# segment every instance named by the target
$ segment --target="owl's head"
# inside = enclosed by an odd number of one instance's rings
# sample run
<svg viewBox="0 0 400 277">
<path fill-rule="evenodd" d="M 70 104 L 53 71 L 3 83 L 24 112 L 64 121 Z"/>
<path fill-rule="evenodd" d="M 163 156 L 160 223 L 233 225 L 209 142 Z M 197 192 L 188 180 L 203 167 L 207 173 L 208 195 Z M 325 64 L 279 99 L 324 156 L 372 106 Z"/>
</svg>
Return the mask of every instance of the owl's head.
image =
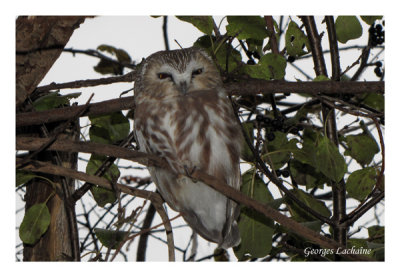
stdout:
<svg viewBox="0 0 400 277">
<path fill-rule="evenodd" d="M 146 59 L 141 71 L 139 78 L 135 83 L 135 97 L 140 97 L 153 98 L 159 100 L 177 97 L 183 97 L 194 91 L 215 89 L 221 87 L 222 83 L 219 72 L 213 63 L 212 59 L 202 50 L 195 48 L 186 48 L 177 50 L 157 52 L 151 55 Z"/>
</svg>

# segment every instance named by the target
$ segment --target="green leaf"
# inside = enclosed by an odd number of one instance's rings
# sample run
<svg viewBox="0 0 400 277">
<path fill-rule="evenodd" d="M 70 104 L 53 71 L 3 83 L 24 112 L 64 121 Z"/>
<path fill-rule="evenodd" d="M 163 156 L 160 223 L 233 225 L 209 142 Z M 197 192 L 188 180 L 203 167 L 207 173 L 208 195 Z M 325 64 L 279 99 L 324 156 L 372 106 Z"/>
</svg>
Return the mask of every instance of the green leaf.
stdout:
<svg viewBox="0 0 400 277">
<path fill-rule="evenodd" d="M 90 190 L 98 206 L 103 207 L 107 204 L 111 204 L 115 202 L 117 199 L 117 198 L 114 192 L 110 190 L 100 187 L 94 185 L 94 186 L 91 187 Z"/>
<path fill-rule="evenodd" d="M 338 16 L 335 22 L 335 25 L 337 37 L 338 41 L 344 44 L 345 43 L 349 40 L 356 39 L 362 36 L 362 27 L 359 21 L 356 16 Z"/>
<path fill-rule="evenodd" d="M 371 25 L 376 21 L 374 20 L 379 20 L 383 18 L 383 16 L 360 16 L 363 21 L 369 25 Z"/>
<path fill-rule="evenodd" d="M 317 170 L 321 171 L 325 176 L 336 182 L 339 182 L 347 171 L 347 165 L 344 158 L 340 153 L 336 145 L 325 136 L 319 139 L 318 142 L 316 156 L 316 162 Z"/>
<path fill-rule="evenodd" d="M 105 247 L 113 249 L 117 249 L 120 243 L 124 241 L 128 235 L 130 233 L 128 232 L 121 231 L 102 229 L 98 228 L 94 228 L 94 231 L 97 237 L 100 241 Z"/>
<path fill-rule="evenodd" d="M 307 164 L 317 169 L 316 152 L 317 151 L 316 144 L 317 138 L 321 136 L 314 130 L 310 128 L 305 128 L 303 135 L 303 137 L 302 148 L 297 150 L 293 152 L 294 156 L 295 159 L 305 164 Z"/>
<path fill-rule="evenodd" d="M 19 230 L 19 235 L 22 241 L 27 244 L 35 244 L 46 231 L 50 223 L 51 216 L 49 211 L 45 203 L 38 203 L 40 204 L 35 204 L 28 209 L 25 214 Z"/>
<path fill-rule="evenodd" d="M 263 49 L 262 48 L 263 44 L 263 40 L 250 39 L 246 39 L 246 42 L 248 51 L 255 52 L 257 52 L 259 55 L 261 57 L 263 53 Z"/>
<path fill-rule="evenodd" d="M 129 63 L 131 62 L 131 58 L 130 56 L 125 50 L 121 49 L 108 45 L 102 44 L 97 47 L 97 50 L 104 52 L 108 52 L 110 54 L 114 56 L 116 56 L 117 60 L 122 63 Z"/>
<path fill-rule="evenodd" d="M 230 36 L 236 36 L 237 34 L 237 39 L 242 40 L 252 38 L 250 39 L 262 40 L 268 36 L 268 33 L 265 26 L 266 26 L 264 18 L 257 16 L 227 16 L 228 25 L 226 26 L 227 34 Z"/>
<path fill-rule="evenodd" d="M 94 67 L 94 70 L 99 73 L 104 75 L 107 74 L 118 75 L 122 75 L 123 73 L 123 69 L 124 67 L 120 64 L 110 61 L 106 59 L 101 59 L 98 64 Z M 117 61 L 121 63 L 131 63 L 131 60 L 132 61 L 130 56 L 125 50 L 117 48 L 113 46 L 102 44 L 97 47 L 97 50 L 102 52 L 106 52 L 116 57 Z"/>
<path fill-rule="evenodd" d="M 263 158 L 268 164 L 272 163 L 275 169 L 279 169 L 289 161 L 291 154 L 294 150 L 298 150 L 296 145 L 299 140 L 292 139 L 288 142 L 287 134 L 277 131 L 273 134 L 275 134 L 275 138 L 273 141 L 269 141 L 265 144 L 267 148 L 267 156 L 263 156 Z"/>
<path fill-rule="evenodd" d="M 375 93 L 367 93 L 365 97 L 362 101 L 364 104 L 381 112 L 385 111 L 384 110 L 384 104 L 385 100 L 383 95 Z"/>
<path fill-rule="evenodd" d="M 349 155 L 355 159 L 360 165 L 366 165 L 370 164 L 374 157 L 380 150 L 374 138 L 364 133 L 356 135 L 350 135 L 344 138 L 349 148 L 344 152 L 345 155 Z"/>
<path fill-rule="evenodd" d="M 194 43 L 193 46 L 204 49 L 211 54 L 213 49 L 212 50 L 213 43 L 217 42 L 216 41 L 216 37 L 214 36 L 205 35 L 198 38 L 197 39 Z"/>
<path fill-rule="evenodd" d="M 268 80 L 278 80 L 283 79 L 285 75 L 285 71 L 287 63 L 285 58 L 278 54 L 268 53 L 260 58 L 258 65 L 243 65 L 244 72 L 253 78 L 263 79 Z"/>
<path fill-rule="evenodd" d="M 361 201 L 370 194 L 376 182 L 376 171 L 373 167 L 369 167 L 354 171 L 348 178 L 346 184 L 346 189 L 349 196 L 358 200 Z"/>
<path fill-rule="evenodd" d="M 24 184 L 28 182 L 34 178 L 38 176 L 36 175 L 31 172 L 29 172 L 21 170 L 16 170 L 16 185 L 17 187 Z"/>
<path fill-rule="evenodd" d="M 33 107 L 34 107 L 36 111 L 43 111 L 52 109 L 57 108 L 63 105 L 69 105 L 69 101 L 70 99 L 79 97 L 82 93 L 74 93 L 63 95 L 61 95 L 57 92 L 52 92 L 39 98 L 33 102 Z"/>
<path fill-rule="evenodd" d="M 384 261 L 384 244 L 379 243 L 369 242 L 365 239 L 358 239 L 352 238 L 354 239 L 349 239 L 348 242 L 347 248 L 350 249 L 353 247 L 360 250 L 364 249 L 365 250 L 371 249 L 372 250 L 370 254 L 366 254 L 366 256 L 368 256 L 377 260 L 378 261 Z"/>
<path fill-rule="evenodd" d="M 92 125 L 89 131 L 89 136 L 91 141 L 101 143 L 106 143 L 110 144 L 115 143 L 124 139 L 129 134 L 130 128 L 129 120 L 120 111 L 111 114 L 99 116 L 89 116 Z"/>
<path fill-rule="evenodd" d="M 93 67 L 95 71 L 103 75 L 111 74 L 112 75 L 123 75 L 123 66 L 122 66 L 119 64 L 105 59 L 101 59 L 97 65 Z"/>
<path fill-rule="evenodd" d="M 96 202 L 100 207 L 104 207 L 107 203 L 113 204 L 117 199 L 114 191 L 100 187 L 92 186 L 91 188 L 91 192 Z M 98 169 L 106 159 L 106 157 L 92 154 L 90 159 L 87 164 L 86 171 L 87 174 L 94 175 Z M 113 182 L 117 180 L 120 176 L 120 172 L 117 166 L 114 163 L 106 172 L 102 177 L 108 180 L 108 181 Z"/>
<path fill-rule="evenodd" d="M 291 192 L 302 202 L 308 207 L 313 210 L 324 216 L 329 218 L 331 216 L 331 212 L 326 206 L 324 202 L 315 198 L 311 195 L 299 189 L 292 189 Z M 300 207 L 291 199 L 287 196 L 284 197 L 288 205 L 288 209 L 293 217 L 302 222 L 312 222 L 319 220 L 305 211 Z"/>
<path fill-rule="evenodd" d="M 268 255 L 272 247 L 272 236 L 274 232 L 274 222 L 264 216 L 264 215 L 246 207 L 242 207 L 238 225 L 241 236 L 241 241 L 240 245 L 234 248 L 234 253 L 239 260 L 244 260 L 249 257 L 254 258 L 260 258 Z M 269 203 L 274 200 L 266 185 L 260 177 L 253 172 L 255 171 L 251 170 L 242 175 L 242 184 L 241 191 L 248 196 L 263 203 Z"/>
<path fill-rule="evenodd" d="M 384 244 L 385 228 L 384 226 L 374 225 L 375 226 L 368 227 L 369 241 L 377 243 L 381 243 Z"/>
<path fill-rule="evenodd" d="M 322 74 L 320 75 L 319 75 L 315 78 L 313 80 L 314 82 L 325 81 L 331 81 L 329 80 L 331 79 L 326 76 Z"/>
<path fill-rule="evenodd" d="M 107 158 L 107 157 L 99 155 L 93 154 L 92 154 L 87 164 L 86 171 L 87 174 L 94 175 L 98 169 Z M 114 181 L 118 179 L 120 175 L 120 172 L 118 168 L 119 167 L 114 164 L 110 166 L 110 167 L 103 176 L 105 178 L 110 182 Z"/>
<path fill-rule="evenodd" d="M 214 23 L 212 16 L 176 16 L 177 18 L 181 20 L 192 24 L 193 25 L 202 32 L 208 35 L 211 35 L 213 31 Z"/>
<path fill-rule="evenodd" d="M 307 53 L 308 52 L 310 48 L 308 38 L 304 33 L 298 26 L 294 21 L 291 21 L 286 32 L 285 38 L 286 48 L 287 54 L 294 57 L 298 57 L 303 55 Z M 308 51 L 304 51 L 304 50 L 308 50 Z"/>
<path fill-rule="evenodd" d="M 305 185 L 307 190 L 313 188 L 318 187 L 322 189 L 324 184 L 328 182 L 328 180 L 322 173 L 318 172 L 316 172 L 315 168 L 307 164 L 299 162 L 300 161 L 295 160 L 291 160 L 290 163 L 290 169 L 291 175 L 294 179 L 298 185 Z"/>
<path fill-rule="evenodd" d="M 385 259 L 385 244 L 383 243 L 379 243 L 371 242 L 367 241 L 367 249 L 372 249 L 372 251 L 370 255 L 373 258 L 378 261 L 384 261 Z"/>
<path fill-rule="evenodd" d="M 240 52 L 232 47 L 232 45 L 228 43 L 223 43 L 222 45 L 217 43 L 215 37 L 206 35 L 197 39 L 193 46 L 203 48 L 211 57 L 215 57 L 216 59 L 215 61 L 224 72 L 226 70 L 226 66 L 228 63 L 228 72 L 235 70 L 241 63 L 242 58 Z"/>
<path fill-rule="evenodd" d="M 232 47 L 233 46 L 227 43 L 225 43 L 220 47 L 218 48 L 214 54 L 219 65 L 225 72 L 226 70 L 226 66 L 228 63 L 228 69 L 227 67 L 228 72 L 231 72 L 236 69 L 241 62 L 242 58 L 240 52 Z"/>
<path fill-rule="evenodd" d="M 350 248 L 354 246 L 356 248 L 367 248 L 367 241 L 365 239 L 361 239 L 351 238 L 353 239 L 348 239 L 348 244 L 347 248 Z"/>
</svg>

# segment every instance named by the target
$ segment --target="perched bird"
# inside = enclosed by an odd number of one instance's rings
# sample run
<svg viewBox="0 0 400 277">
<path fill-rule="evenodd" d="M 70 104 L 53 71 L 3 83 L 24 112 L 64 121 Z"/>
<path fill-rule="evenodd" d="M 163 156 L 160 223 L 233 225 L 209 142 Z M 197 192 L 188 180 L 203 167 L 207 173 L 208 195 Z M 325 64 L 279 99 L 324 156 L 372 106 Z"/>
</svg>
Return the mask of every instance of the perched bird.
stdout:
<svg viewBox="0 0 400 277">
<path fill-rule="evenodd" d="M 190 172 L 200 170 L 221 180 L 238 191 L 240 187 L 240 170 L 239 166 L 242 137 L 240 127 L 235 118 L 232 107 L 223 87 L 220 75 L 212 60 L 204 51 L 197 48 L 187 48 L 178 50 L 162 51 L 152 54 L 145 60 L 134 86 L 135 111 L 134 122 L 136 137 L 141 151 L 157 155 L 167 161 L 170 168 L 149 167 L 149 172 L 159 191 L 171 208 L 181 213 L 183 217 L 193 230 L 207 240 L 217 243 L 219 247 L 226 249 L 240 244 L 240 236 L 236 220 L 239 212 L 238 205 L 233 201 L 202 182 L 190 179 Z"/>
</svg>

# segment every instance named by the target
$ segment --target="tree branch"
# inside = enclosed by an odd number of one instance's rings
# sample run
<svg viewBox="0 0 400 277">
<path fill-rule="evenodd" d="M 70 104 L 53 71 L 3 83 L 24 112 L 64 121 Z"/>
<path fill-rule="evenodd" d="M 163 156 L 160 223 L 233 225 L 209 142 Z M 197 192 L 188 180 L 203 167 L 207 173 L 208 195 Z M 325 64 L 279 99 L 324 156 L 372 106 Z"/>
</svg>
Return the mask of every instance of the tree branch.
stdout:
<svg viewBox="0 0 400 277">
<path fill-rule="evenodd" d="M 248 79 L 250 80 L 239 82 L 232 82 L 224 85 L 226 91 L 231 95 L 249 95 L 290 92 L 291 93 L 305 93 L 313 95 L 317 95 L 321 93 L 328 94 L 362 94 L 366 92 L 370 92 L 384 94 L 384 82 L 334 82 L 330 81 L 312 82 L 297 82 L 275 81 L 269 81 L 257 79 Z M 28 126 L 64 120 L 68 120 L 81 106 L 68 107 L 39 112 L 18 113 L 16 116 L 16 127 Z M 122 98 L 109 100 L 88 105 L 86 112 L 81 116 L 100 115 L 122 110 L 133 109 L 134 105 L 133 97 L 126 97 Z M 106 77 L 101 79 L 79 81 L 61 84 L 52 84 L 41 88 L 50 89 L 76 87 L 94 85 L 100 85 L 106 83 L 112 83 Z M 125 82 L 131 82 L 135 75 L 124 75 Z M 121 81 L 121 77 L 112 77 L 113 80 L 117 79 Z M 104 79 L 108 80 L 103 83 Z"/>
<path fill-rule="evenodd" d="M 99 59 L 108 61 L 110 62 L 127 68 L 134 69 L 136 68 L 136 65 L 132 63 L 122 62 L 119 61 L 111 58 L 107 56 L 96 50 L 91 49 L 83 50 L 76 49 L 70 48 L 65 48 L 61 51 L 72 53 L 74 57 L 76 53 L 83 54 L 93 57 L 99 58 Z"/>
<path fill-rule="evenodd" d="M 63 139 L 57 139 L 47 150 L 70 152 L 77 152 L 90 153 L 120 158 L 133 161 L 148 166 L 152 166 L 157 165 L 163 167 L 165 167 L 167 163 L 159 157 L 141 152 L 132 150 L 117 146 L 92 142 L 74 141 Z M 50 138 L 22 137 L 16 137 L 16 150 L 28 150 L 33 151 L 39 148 L 42 144 L 47 142 Z"/>
<path fill-rule="evenodd" d="M 167 28 L 168 20 L 168 16 L 163 16 L 163 26 L 162 24 L 163 35 L 165 47 L 165 50 L 169 51 L 170 50 L 169 46 L 168 35 Z"/>
<path fill-rule="evenodd" d="M 137 71 L 136 70 L 132 70 L 132 71 L 124 75 L 120 76 L 95 79 L 80 80 L 64 83 L 56 84 L 58 83 L 52 83 L 48 85 L 42 86 L 36 88 L 35 93 L 39 92 L 43 92 L 51 90 L 66 89 L 97 86 L 102 85 L 110 84 L 120 82 L 133 82 L 136 78 Z"/>
<path fill-rule="evenodd" d="M 140 236 L 138 245 L 137 250 L 136 261 L 145 261 L 146 256 L 147 244 L 149 233 L 145 233 Z M 156 210 L 154 206 L 151 203 L 146 214 L 142 227 L 143 230 L 149 229 L 153 220 Z"/>
<path fill-rule="evenodd" d="M 73 106 L 54 109 L 38 112 L 34 112 L 20 113 L 16 115 L 16 127 L 30 126 L 34 125 L 43 124 L 65 120 L 70 119 L 75 112 L 82 108 L 82 104 L 78 106 Z M 134 96 L 129 96 L 131 97 L 126 97 L 104 101 L 96 103 L 90 104 L 88 106 L 84 113 L 80 116 L 96 116 L 110 113 L 118 111 L 125 110 L 134 109 Z"/>
<path fill-rule="evenodd" d="M 247 196 L 233 188 L 227 185 L 222 181 L 199 170 L 195 170 L 191 177 L 201 181 L 239 203 L 247 206 L 263 214 L 267 217 L 278 222 L 278 223 L 299 235 L 325 248 L 336 249 L 341 246 L 338 243 L 315 232 L 301 224 L 275 210 L 269 206 L 261 203 Z M 130 160 L 134 160 L 144 165 L 149 166 L 149 165 L 164 168 L 169 168 L 168 164 L 163 160 L 148 154 L 139 152 L 109 145 L 105 145 L 94 143 L 84 143 L 92 146 L 93 153 L 105 155 L 118 156 L 121 158 L 125 158 L 129 157 Z M 47 167 L 46 173 L 60 175 L 64 175 L 68 173 L 68 177 L 85 180 L 87 182 L 103 186 L 109 189 L 113 186 L 105 179 L 68 169 L 63 170 L 62 168 L 53 165 L 42 165 L 36 161 L 32 161 L 32 164 L 26 165 L 25 170 L 45 170 L 42 168 Z M 150 192 L 145 192 L 140 190 L 117 184 L 118 188 L 123 192 L 151 200 L 150 197 L 156 193 Z M 51 147 L 63 148 L 65 150 L 74 146 L 82 146 L 79 144 L 65 141 L 61 143 L 57 140 Z M 370 260 L 368 257 L 356 255 L 345 255 L 348 259 L 355 260 Z M 17 149 L 21 142 L 21 138 L 17 139 Z M 113 148 L 112 154 L 108 153 Z M 32 142 L 37 139 L 31 139 Z M 120 148 L 120 152 L 116 149 Z M 120 153 L 124 156 L 119 156 Z M 136 158 L 141 156 L 141 159 Z M 72 150 L 77 151 L 78 149 Z"/>
<path fill-rule="evenodd" d="M 333 202 L 333 217 L 334 223 L 332 226 L 334 239 L 344 246 L 346 246 L 346 242 L 347 238 L 346 233 L 347 232 L 346 228 L 340 225 L 339 222 L 346 217 L 346 211 L 345 184 L 343 179 L 339 182 L 332 182 Z M 321 38 L 318 32 L 315 22 L 314 17 L 310 16 L 302 16 L 301 19 L 305 26 L 311 48 L 316 76 L 324 75 L 328 76 L 327 72 L 321 44 Z M 323 120 L 326 132 L 326 135 L 337 147 L 338 143 L 335 109 L 332 108 L 322 103 L 321 108 L 322 108 Z M 328 25 L 329 38 L 331 53 L 332 64 L 334 77 L 338 80 L 340 77 L 340 66 L 338 58 L 337 47 L 336 32 L 333 24 L 332 26 L 333 19 L 329 18 L 327 23 Z M 337 56 L 333 56 L 335 52 Z"/>
<path fill-rule="evenodd" d="M 263 94 L 270 93 L 281 93 L 285 92 L 296 93 L 304 93 L 312 95 L 317 95 L 321 93 L 326 94 L 362 94 L 366 92 L 370 92 L 382 94 L 384 93 L 384 82 L 336 82 L 332 81 L 310 82 L 299 82 L 277 81 L 278 80 L 271 81 L 256 79 L 249 79 L 238 82 L 232 82 L 224 84 L 225 89 L 229 95 L 253 95 L 263 93 Z"/>
<path fill-rule="evenodd" d="M 109 181 L 104 178 L 99 177 L 91 175 L 71 169 L 63 167 L 48 163 L 32 160 L 30 163 L 24 166 L 24 170 L 49 174 L 68 177 L 69 178 L 77 179 L 85 181 L 89 183 L 95 184 L 101 187 L 111 190 L 113 189 L 113 185 Z M 130 195 L 139 197 L 150 200 L 153 204 L 162 219 L 166 232 L 168 243 L 169 261 L 175 261 L 174 249 L 174 245 L 172 231 L 172 227 L 168 217 L 164 210 L 162 205 L 164 201 L 159 194 L 149 191 L 142 190 L 130 187 L 118 183 L 114 185 L 120 190 L 120 191 Z M 19 157 L 15 160 L 19 163 Z"/>
</svg>

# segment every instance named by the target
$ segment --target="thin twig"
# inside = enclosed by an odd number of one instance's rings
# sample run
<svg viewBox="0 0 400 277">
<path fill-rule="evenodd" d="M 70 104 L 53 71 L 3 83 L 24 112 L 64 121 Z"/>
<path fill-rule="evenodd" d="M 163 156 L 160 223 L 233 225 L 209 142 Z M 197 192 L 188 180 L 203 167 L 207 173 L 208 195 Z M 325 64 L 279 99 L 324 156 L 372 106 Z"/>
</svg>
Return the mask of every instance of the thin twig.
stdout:
<svg viewBox="0 0 400 277">
<path fill-rule="evenodd" d="M 169 46 L 168 33 L 167 29 L 168 25 L 168 16 L 163 16 L 163 26 L 162 24 L 163 35 L 165 47 L 165 50 L 170 50 Z"/>
<path fill-rule="evenodd" d="M 121 82 L 131 82 L 135 81 L 137 72 L 135 71 L 137 70 L 132 70 L 132 71 L 124 75 L 120 76 L 104 78 L 96 79 L 92 79 L 80 80 L 64 83 L 56 84 L 58 83 L 52 83 L 48 85 L 36 87 L 35 93 L 53 90 L 66 89 L 97 86 Z"/>
<path fill-rule="evenodd" d="M 49 174 L 60 176 L 64 176 L 70 178 L 82 180 L 99 186 L 107 189 L 112 190 L 113 188 L 109 181 L 103 178 L 96 176 L 91 175 L 68 168 L 63 167 L 48 163 L 31 160 L 30 163 L 24 166 L 24 170 Z M 173 235 L 172 230 L 167 214 L 166 214 L 162 205 L 164 202 L 159 194 L 154 192 L 137 189 L 117 183 L 115 186 L 122 192 L 135 196 L 143 198 L 150 200 L 155 207 L 160 216 L 163 221 L 165 228 L 167 237 L 168 245 L 169 261 L 174 261 L 175 260 Z M 161 160 L 158 165 L 167 166 Z M 18 158 L 16 160 L 18 163 Z"/>
<path fill-rule="evenodd" d="M 143 234 L 140 237 L 137 249 L 136 261 L 145 261 L 147 247 L 147 243 L 149 235 L 149 233 L 147 232 Z M 145 217 L 142 227 L 143 230 L 150 228 L 152 222 L 155 215 L 156 210 L 154 206 L 150 204 Z"/>
<path fill-rule="evenodd" d="M 79 54 L 83 54 L 101 59 L 119 65 L 123 67 L 126 67 L 131 69 L 135 69 L 136 67 L 136 65 L 132 63 L 121 62 L 117 60 L 111 58 L 107 56 L 96 50 L 90 49 L 84 50 L 69 48 L 65 48 L 61 51 L 71 53 L 74 55 L 78 53 Z"/>
</svg>

